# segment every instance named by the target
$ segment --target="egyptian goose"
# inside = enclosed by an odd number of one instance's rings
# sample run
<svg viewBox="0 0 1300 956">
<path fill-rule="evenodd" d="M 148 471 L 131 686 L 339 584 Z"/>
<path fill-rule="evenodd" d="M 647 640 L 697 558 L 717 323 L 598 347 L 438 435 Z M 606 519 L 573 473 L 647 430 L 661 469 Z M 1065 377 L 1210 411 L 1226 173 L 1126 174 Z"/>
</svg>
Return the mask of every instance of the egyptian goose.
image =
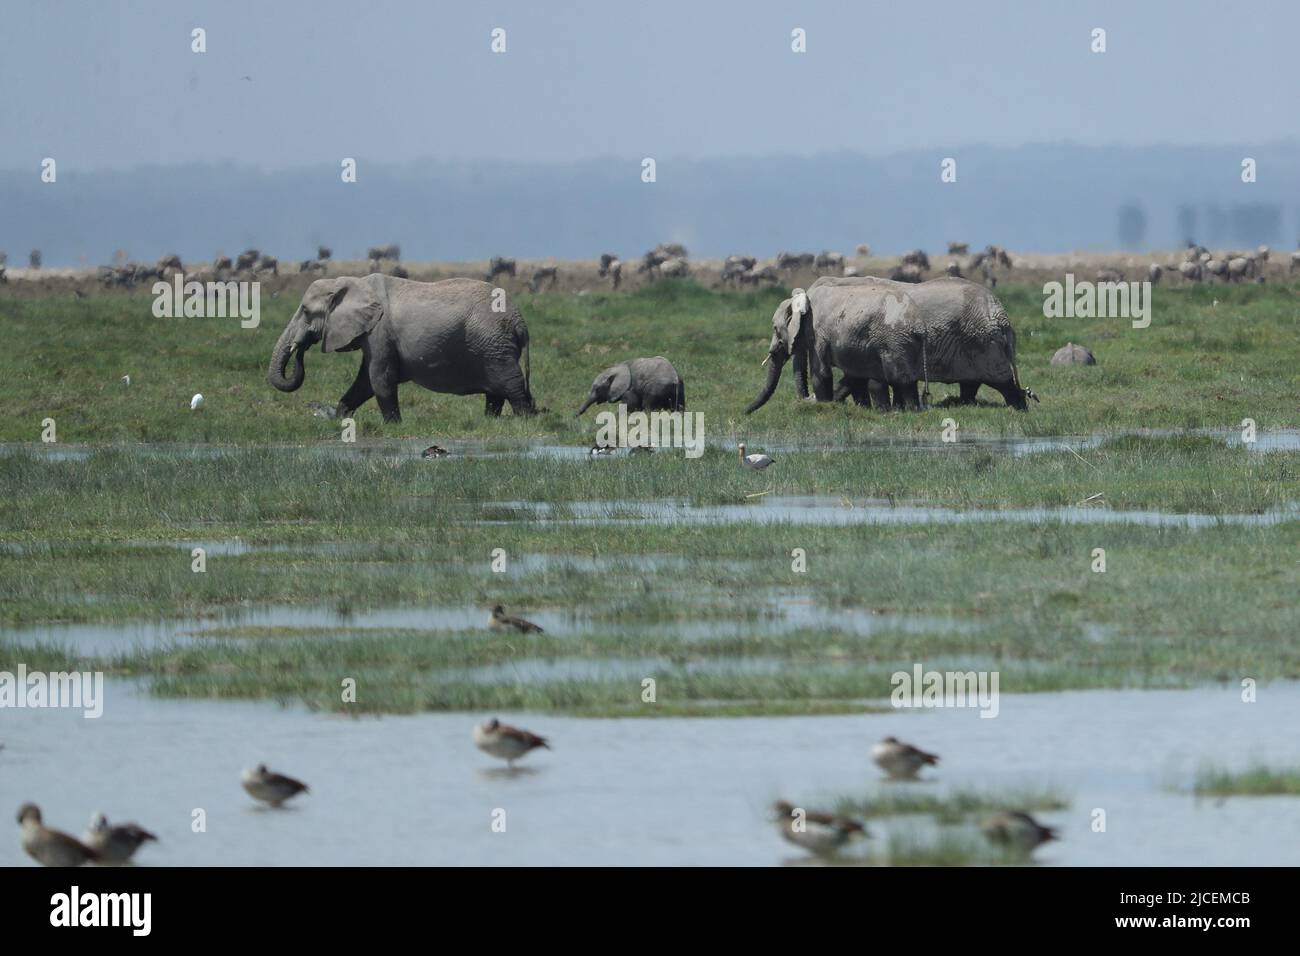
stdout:
<svg viewBox="0 0 1300 956">
<path fill-rule="evenodd" d="M 506 760 L 509 767 L 513 767 L 513 762 L 534 749 L 541 748 L 550 749 L 548 741 L 544 738 L 527 731 L 502 723 L 498 719 L 494 718 L 475 727 L 473 733 L 474 744 L 481 750 L 490 755 Z"/>
<path fill-rule="evenodd" d="M 1041 825 L 1029 814 L 1018 811 L 1001 811 L 983 821 L 980 829 L 990 841 L 998 845 L 1026 854 L 1031 852 L 1041 844 L 1058 838 L 1057 832 L 1054 828 Z"/>
<path fill-rule="evenodd" d="M 43 826 L 40 809 L 34 804 L 26 803 L 20 807 L 17 818 L 21 828 L 21 845 L 23 850 L 35 860 L 45 866 L 52 867 L 78 866 L 98 859 L 97 852 L 68 834 Z"/>
<path fill-rule="evenodd" d="M 92 817 L 90 826 L 83 838 L 83 842 L 98 854 L 101 863 L 124 864 L 130 861 L 135 852 L 147 841 L 158 841 L 155 835 L 133 823 L 110 825 L 104 813 L 99 813 Z"/>
<path fill-rule="evenodd" d="M 493 608 L 489 624 L 492 629 L 500 630 L 513 628 L 521 633 L 544 633 L 543 628 L 525 619 L 506 615 L 503 606 L 498 604 Z"/>
<path fill-rule="evenodd" d="M 900 780 L 914 779 L 921 768 L 928 765 L 936 765 L 939 759 L 937 755 L 925 752 L 892 736 L 887 736 L 872 748 L 871 754 L 873 762 L 887 773 L 891 779 Z"/>
<path fill-rule="evenodd" d="M 830 855 L 836 853 L 851 839 L 858 834 L 869 835 L 864 825 L 856 820 L 823 812 L 800 809 L 786 801 L 779 801 L 773 805 L 774 819 L 783 838 L 788 842 L 819 855 Z"/>
<path fill-rule="evenodd" d="M 264 802 L 278 809 L 283 803 L 297 794 L 310 792 L 307 785 L 298 780 L 268 770 L 265 764 L 259 764 L 256 768 L 244 771 L 241 777 L 241 785 L 254 799 Z"/>
</svg>

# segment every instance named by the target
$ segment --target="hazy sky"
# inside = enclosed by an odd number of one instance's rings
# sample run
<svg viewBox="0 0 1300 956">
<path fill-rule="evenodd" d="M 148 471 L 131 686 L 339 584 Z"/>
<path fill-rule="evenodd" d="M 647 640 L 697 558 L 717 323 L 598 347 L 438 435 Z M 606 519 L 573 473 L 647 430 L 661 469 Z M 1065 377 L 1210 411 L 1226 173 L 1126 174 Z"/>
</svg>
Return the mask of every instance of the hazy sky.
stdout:
<svg viewBox="0 0 1300 956">
<path fill-rule="evenodd" d="M 0 30 L 0 169 L 38 171 L 42 157 L 56 157 L 60 172 L 224 159 L 274 169 L 350 157 L 395 162 L 424 158 L 559 161 L 597 157 L 706 157 L 841 150 L 886 153 L 902 149 L 1070 140 L 1090 144 L 1252 144 L 1297 137 L 1299 3 L 1213 0 L 953 2 L 711 2 L 704 0 L 471 3 L 324 0 L 320 2 L 107 0 L 6 0 Z M 190 30 L 206 28 L 208 53 L 190 52 Z M 1108 52 L 1090 53 L 1090 31 L 1106 28 Z M 507 30 L 507 53 L 489 52 L 492 28 Z M 790 32 L 806 29 L 808 53 L 791 53 Z"/>
</svg>

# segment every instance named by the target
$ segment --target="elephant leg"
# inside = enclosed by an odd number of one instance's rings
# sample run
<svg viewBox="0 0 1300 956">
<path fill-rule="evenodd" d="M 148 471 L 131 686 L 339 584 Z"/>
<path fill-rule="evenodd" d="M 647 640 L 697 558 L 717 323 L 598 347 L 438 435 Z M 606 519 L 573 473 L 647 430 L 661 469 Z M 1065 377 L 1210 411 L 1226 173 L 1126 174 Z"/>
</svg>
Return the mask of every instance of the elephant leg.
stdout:
<svg viewBox="0 0 1300 956">
<path fill-rule="evenodd" d="M 500 396 L 489 393 L 485 395 L 485 414 L 490 417 L 497 417 L 501 414 L 506 400 L 505 396 Z"/>
<path fill-rule="evenodd" d="M 981 383 L 977 381 L 962 381 L 960 384 L 960 394 L 959 403 L 963 405 L 972 405 L 976 403 L 976 396 Z"/>
<path fill-rule="evenodd" d="M 401 419 L 398 396 L 399 375 L 392 368 L 377 360 L 370 363 L 370 381 L 384 421 L 388 423 L 400 423 Z"/>
<path fill-rule="evenodd" d="M 1028 407 L 1025 392 L 1012 381 L 1001 383 L 989 383 L 1002 394 L 1008 406 L 1025 412 Z"/>
<path fill-rule="evenodd" d="M 899 408 L 914 410 L 919 410 L 920 404 L 917 381 L 893 386 L 895 406 Z"/>
<path fill-rule="evenodd" d="M 501 388 L 505 400 L 509 401 L 512 411 L 516 416 L 533 414 L 535 410 L 533 399 L 527 388 L 523 374 L 515 364 L 511 363 L 501 376 L 503 380 Z M 498 404 L 498 414 L 502 407 Z"/>
<path fill-rule="evenodd" d="M 871 406 L 880 411 L 887 411 L 891 408 L 889 387 L 886 383 L 873 379 L 868 382 L 868 395 Z"/>
<path fill-rule="evenodd" d="M 834 396 L 833 373 L 834 369 L 829 360 L 829 356 L 820 356 L 815 349 L 810 351 L 810 370 L 813 382 L 813 392 L 815 400 L 819 402 L 827 402 L 832 401 Z"/>
<path fill-rule="evenodd" d="M 367 362 L 363 361 L 352 384 L 337 403 L 335 411 L 337 417 L 345 417 L 356 410 L 374 395 Z"/>
</svg>

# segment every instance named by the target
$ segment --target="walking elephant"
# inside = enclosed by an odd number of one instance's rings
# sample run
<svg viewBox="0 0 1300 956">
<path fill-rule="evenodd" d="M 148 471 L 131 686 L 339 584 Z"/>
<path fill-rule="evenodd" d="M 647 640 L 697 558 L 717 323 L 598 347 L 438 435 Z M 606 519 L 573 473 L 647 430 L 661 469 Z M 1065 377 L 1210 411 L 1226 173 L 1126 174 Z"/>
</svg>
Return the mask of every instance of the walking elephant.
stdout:
<svg viewBox="0 0 1300 956">
<path fill-rule="evenodd" d="M 304 352 L 318 341 L 323 352 L 362 351 L 362 361 L 355 380 L 334 409 L 338 417 L 353 412 L 373 396 L 386 422 L 399 422 L 398 385 L 410 381 L 433 391 L 459 395 L 486 394 L 486 414 L 498 416 L 507 400 L 516 415 L 533 413 L 534 405 L 529 382 L 529 335 L 524 319 L 516 306 L 496 290 L 505 309 L 494 311 L 494 287 L 475 279 L 457 278 L 428 283 L 375 274 L 366 276 L 317 279 L 307 288 L 301 303 L 276 343 L 268 371 L 269 382 L 285 393 L 297 390 L 304 383 Z"/>
<path fill-rule="evenodd" d="M 1015 365 L 1015 336 L 1002 306 L 985 288 L 965 280 L 947 277 L 915 284 L 873 278 L 822 278 L 781 304 L 774 315 L 767 385 L 746 411 L 754 412 L 772 397 L 785 362 L 794 359 L 797 394 L 807 398 L 809 372 L 813 379 L 813 396 L 820 402 L 836 398 L 831 373 L 838 367 L 846 377 L 839 387 L 857 398 L 865 390 L 874 404 L 887 405 L 887 387 L 893 389 L 895 407 L 918 407 L 917 381 L 960 383 L 962 403 L 973 403 L 982 383 L 997 388 L 1011 407 L 1024 410 L 1032 393 L 1020 386 Z"/>
<path fill-rule="evenodd" d="M 625 404 L 629 411 L 685 410 L 684 385 L 680 376 L 670 362 L 662 356 L 651 358 L 638 358 L 607 368 L 596 377 L 586 400 L 576 414 L 580 417 L 592 404 L 608 402 Z"/>
</svg>

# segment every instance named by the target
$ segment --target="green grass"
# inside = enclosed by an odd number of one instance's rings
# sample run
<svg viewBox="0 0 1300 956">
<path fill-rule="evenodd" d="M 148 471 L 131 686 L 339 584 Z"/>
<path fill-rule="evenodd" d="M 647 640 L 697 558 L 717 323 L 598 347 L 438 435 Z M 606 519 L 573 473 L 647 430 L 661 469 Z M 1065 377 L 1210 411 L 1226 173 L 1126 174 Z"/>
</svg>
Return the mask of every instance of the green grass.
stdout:
<svg viewBox="0 0 1300 956">
<path fill-rule="evenodd" d="M 1198 772 L 1194 785 L 1194 793 L 1198 796 L 1216 797 L 1239 796 L 1272 796 L 1277 795 L 1300 796 L 1300 768 L 1275 769 L 1262 766 L 1255 766 L 1239 773 L 1218 768 L 1205 768 Z"/>
<path fill-rule="evenodd" d="M 842 796 L 835 801 L 835 812 L 842 815 L 875 818 L 893 816 L 918 815 L 933 816 L 939 823 L 950 824 L 968 821 L 1002 810 L 1017 810 L 1027 812 L 1066 810 L 1070 802 L 1056 790 L 1048 788 L 1028 788 L 1013 792 L 988 792 L 960 789 L 941 794 L 928 793 L 914 789 L 903 789 L 856 796 Z"/>
<path fill-rule="evenodd" d="M 666 282 L 631 292 L 518 296 L 531 332 L 533 393 L 548 412 L 530 419 L 485 419 L 482 398 L 435 394 L 409 384 L 402 387 L 403 424 L 384 426 L 372 401 L 356 415 L 360 437 L 429 439 L 542 437 L 589 442 L 595 428 L 591 412 L 581 421 L 572 418 L 598 370 L 623 358 L 664 354 L 672 360 L 686 382 L 690 409 L 703 412 L 712 437 L 741 427 L 752 441 L 817 436 L 838 442 L 876 434 L 938 435 L 943 418 L 954 417 L 965 434 L 1076 434 L 1108 429 L 1168 427 L 1236 427 L 1247 416 L 1264 428 L 1295 426 L 1297 296 L 1291 285 L 1155 289 L 1152 326 L 1135 331 L 1125 319 L 1044 319 L 1041 286 L 1003 285 L 996 290 L 1018 332 L 1020 376 L 1044 401 L 1022 416 L 995 405 L 884 416 L 854 407 L 800 404 L 787 381 L 769 406 L 747 419 L 742 410 L 760 389 L 772 312 L 784 291 L 723 292 L 689 282 Z M 358 356 L 309 353 L 306 383 L 297 394 L 278 394 L 264 379 L 274 340 L 299 303 L 290 289 L 278 298 L 263 297 L 261 326 L 245 331 L 235 319 L 155 319 L 149 294 L 0 300 L 0 335 L 24 345 L 0 355 L 0 441 L 38 441 L 43 418 L 55 418 L 60 442 L 145 441 L 254 443 L 328 440 L 338 435 L 338 424 L 310 416 L 306 401 L 335 402 L 352 381 Z M 1067 340 L 1087 344 L 1099 358 L 1096 367 L 1050 368 L 1050 355 Z M 197 414 L 187 408 L 192 393 L 203 392 L 208 404 Z M 957 387 L 936 386 L 938 401 Z"/>
<path fill-rule="evenodd" d="M 937 443 L 943 418 L 956 418 L 962 435 L 1049 435 L 1146 428 L 1230 429 L 1249 416 L 1263 429 L 1296 425 L 1295 295 L 1288 286 L 1158 290 L 1152 327 L 1133 331 L 1125 321 L 1044 320 L 1038 288 L 998 289 L 1020 334 L 1022 376 L 1045 400 L 1025 416 L 991 406 L 888 415 L 796 401 L 789 385 L 755 417 L 740 413 L 758 389 L 775 292 L 718 293 L 685 282 L 625 293 L 522 297 L 533 336 L 534 391 L 550 411 L 529 419 L 484 419 L 481 401 L 403 387 L 404 424 L 384 427 L 370 406 L 358 413 L 360 445 L 342 445 L 336 424 L 308 415 L 305 401 L 334 401 L 353 377 L 356 357 L 312 354 L 303 391 L 283 396 L 264 383 L 264 363 L 297 298 L 266 299 L 262 327 L 246 332 L 235 321 L 153 319 L 147 296 L 0 300 L 0 327 L 25 346 L 0 355 L 0 440 L 37 444 L 42 418 L 56 418 L 60 450 L 86 442 L 85 459 L 12 446 L 0 453 L 0 661 L 63 666 L 68 656 L 20 628 L 52 622 L 176 621 L 177 647 L 119 655 L 104 666 L 167 695 L 281 699 L 341 712 L 340 680 L 359 680 L 358 709 L 382 712 L 493 707 L 617 715 L 845 713 L 888 697 L 890 673 L 918 661 L 956 669 L 999 669 L 1002 692 L 1094 687 L 1166 687 L 1254 676 L 1264 680 L 1300 677 L 1292 596 L 1300 590 L 1300 522 L 1190 529 L 1051 522 L 824 526 L 769 520 L 760 502 L 812 494 L 854 508 L 870 501 L 975 510 L 1091 506 L 1229 515 L 1295 509 L 1300 452 L 1251 452 L 1203 434 L 1119 435 L 1092 449 L 1012 456 L 993 448 Z M 708 450 L 698 461 L 670 452 L 605 460 L 469 455 L 423 463 L 417 451 L 430 440 L 463 438 L 483 447 L 515 448 L 524 438 L 580 446 L 591 442 L 595 420 L 571 417 L 597 370 L 626 356 L 668 354 L 686 378 L 691 410 L 704 411 Z M 462 669 L 568 659 L 641 661 L 660 684 L 653 711 L 640 702 L 640 678 L 469 679 Z M 671 499 L 707 506 L 759 502 L 742 520 L 720 525 L 578 522 L 568 503 L 600 502 L 608 518 L 627 517 L 626 504 Z M 499 601 L 518 613 L 559 615 L 564 622 L 541 637 L 514 639 L 437 624 L 436 607 L 487 609 Z M 361 629 L 345 613 L 389 606 L 430 607 L 428 627 Z M 237 621 L 196 642 L 182 636 L 192 618 L 273 605 L 282 617 L 268 625 Z M 733 456 L 736 442 L 792 444 L 765 473 L 740 469 Z M 1099 367 L 1051 369 L 1046 359 L 1067 338 L 1094 348 Z M 191 572 L 190 544 L 235 541 L 272 548 L 208 555 L 206 573 Z M 323 628 L 294 621 L 297 608 L 344 612 Z M 508 502 L 551 503 L 551 521 L 537 521 Z M 818 608 L 816 621 L 782 620 L 783 606 Z M 925 439 L 932 447 L 881 446 L 890 437 Z M 1096 547 L 1107 549 L 1107 573 L 1089 570 Z M 792 549 L 806 550 L 807 573 L 791 571 Z M 496 548 L 508 553 L 508 573 L 491 573 Z M 209 398 L 201 413 L 187 409 L 193 391 Z"/>
</svg>

